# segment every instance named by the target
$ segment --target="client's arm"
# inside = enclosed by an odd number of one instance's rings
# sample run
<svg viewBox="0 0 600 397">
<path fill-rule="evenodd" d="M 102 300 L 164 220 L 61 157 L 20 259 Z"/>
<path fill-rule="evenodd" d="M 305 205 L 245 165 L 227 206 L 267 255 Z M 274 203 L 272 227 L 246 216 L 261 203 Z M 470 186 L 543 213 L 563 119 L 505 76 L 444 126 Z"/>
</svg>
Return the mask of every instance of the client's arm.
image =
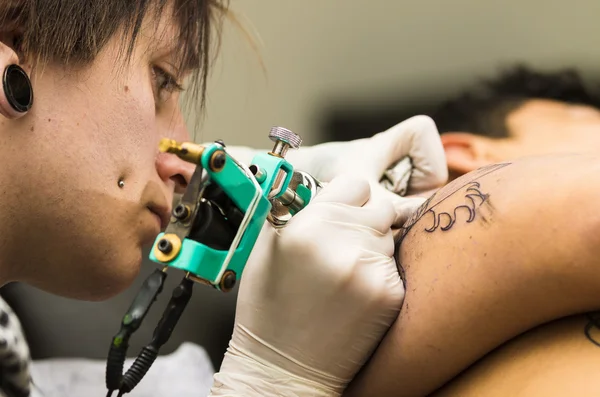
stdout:
<svg viewBox="0 0 600 397">
<path fill-rule="evenodd" d="M 600 247 L 600 214 L 597 210 L 600 194 L 600 157 L 570 155 L 533 158 L 484 168 L 457 179 L 436 193 L 406 226 L 406 231 L 398 256 L 406 285 L 406 296 L 400 315 L 369 362 L 346 391 L 348 396 L 423 396 L 435 390 L 492 349 L 522 332 L 548 321 L 568 315 L 600 308 L 600 278 L 598 274 Z"/>
</svg>

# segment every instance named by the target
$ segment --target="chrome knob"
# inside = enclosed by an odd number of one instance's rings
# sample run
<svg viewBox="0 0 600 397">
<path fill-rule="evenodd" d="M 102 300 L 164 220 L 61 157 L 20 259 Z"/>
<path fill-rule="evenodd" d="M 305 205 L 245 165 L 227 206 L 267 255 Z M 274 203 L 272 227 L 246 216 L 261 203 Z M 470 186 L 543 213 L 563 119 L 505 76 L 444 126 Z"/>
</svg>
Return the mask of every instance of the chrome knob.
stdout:
<svg viewBox="0 0 600 397">
<path fill-rule="evenodd" d="M 302 142 L 301 137 L 290 130 L 282 127 L 275 126 L 271 128 L 269 135 L 270 139 L 276 143 L 272 151 L 272 153 L 278 156 L 284 157 L 287 152 L 288 148 L 297 149 L 301 146 Z"/>
<path fill-rule="evenodd" d="M 269 135 L 270 139 L 275 142 L 280 141 L 287 144 L 289 146 L 294 149 L 298 149 L 302 143 L 302 138 L 298 135 L 293 132 L 292 131 L 282 127 L 275 126 L 271 128 Z"/>
</svg>

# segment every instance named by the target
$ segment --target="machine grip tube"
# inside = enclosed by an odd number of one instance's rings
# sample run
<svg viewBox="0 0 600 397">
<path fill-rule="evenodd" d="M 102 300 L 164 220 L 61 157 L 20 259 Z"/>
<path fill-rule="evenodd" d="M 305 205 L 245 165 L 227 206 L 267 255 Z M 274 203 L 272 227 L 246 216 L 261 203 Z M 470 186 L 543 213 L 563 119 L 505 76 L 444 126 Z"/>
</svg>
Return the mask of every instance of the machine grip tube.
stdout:
<svg viewBox="0 0 600 397">
<path fill-rule="evenodd" d="M 159 348 L 168 341 L 174 328 L 179 320 L 192 295 L 193 281 L 185 277 L 178 287 L 176 287 L 160 321 L 155 330 L 151 344 L 157 348 Z"/>
</svg>

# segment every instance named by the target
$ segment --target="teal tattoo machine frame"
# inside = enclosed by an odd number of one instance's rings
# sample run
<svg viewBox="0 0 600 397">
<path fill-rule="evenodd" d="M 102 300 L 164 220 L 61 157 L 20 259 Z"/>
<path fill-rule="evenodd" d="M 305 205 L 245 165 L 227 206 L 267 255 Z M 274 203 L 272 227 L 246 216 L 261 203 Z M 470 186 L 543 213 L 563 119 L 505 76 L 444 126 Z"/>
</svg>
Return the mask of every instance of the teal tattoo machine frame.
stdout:
<svg viewBox="0 0 600 397">
<path fill-rule="evenodd" d="M 257 154 L 248 167 L 229 155 L 222 140 L 206 145 L 163 139 L 160 144 L 160 151 L 171 153 L 196 165 L 195 171 L 178 204 L 174 207 L 169 226 L 156 238 L 149 259 L 163 266 L 148 277 L 122 320 L 121 328 L 112 341 L 107 362 L 106 381 L 109 397 L 117 389 L 120 396 L 131 391 L 139 383 L 158 355 L 159 349 L 168 339 L 190 298 L 194 282 L 206 284 L 225 292 L 230 291 L 242 275 L 246 263 L 266 221 L 275 227 L 283 227 L 291 218 L 305 207 L 319 191 L 321 184 L 307 173 L 297 170 L 284 158 L 289 148 L 298 149 L 302 138 L 285 128 L 273 127 L 268 137 L 275 142 L 271 152 Z M 123 375 L 123 368 L 130 336 L 138 329 L 152 304 L 161 291 L 169 267 L 185 271 L 184 279 L 174 291 L 171 299 L 154 333 L 152 341 L 144 348 L 129 370 Z"/>
<path fill-rule="evenodd" d="M 173 153 L 185 160 L 194 162 L 198 165 L 183 198 L 173 211 L 173 220 L 163 235 L 159 235 L 149 258 L 153 261 L 188 272 L 189 277 L 224 291 L 230 290 L 241 274 L 265 221 L 272 219 L 277 215 L 271 213 L 273 200 L 288 208 L 291 216 L 311 201 L 311 191 L 309 187 L 296 183 L 291 187 L 294 175 L 293 167 L 284 157 L 288 147 L 298 147 L 301 139 L 287 130 L 275 127 L 270 134 L 276 143 L 273 152 L 257 154 L 248 168 L 239 163 L 225 151 L 220 142 L 203 147 L 187 144 L 180 145 L 171 141 L 163 141 L 162 150 Z M 284 222 L 276 222 L 279 227 Z"/>
</svg>

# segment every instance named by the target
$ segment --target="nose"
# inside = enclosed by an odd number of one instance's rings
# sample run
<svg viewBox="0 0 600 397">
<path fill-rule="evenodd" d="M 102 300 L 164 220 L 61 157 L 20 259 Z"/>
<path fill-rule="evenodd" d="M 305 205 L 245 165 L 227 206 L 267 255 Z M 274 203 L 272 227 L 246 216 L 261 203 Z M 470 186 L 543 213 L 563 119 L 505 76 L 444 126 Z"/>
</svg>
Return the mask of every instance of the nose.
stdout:
<svg viewBox="0 0 600 397">
<path fill-rule="evenodd" d="M 171 189 L 174 185 L 174 192 L 177 194 L 183 194 L 195 170 L 195 165 L 180 159 L 176 155 L 168 153 L 158 153 L 156 160 L 156 168 L 159 176 Z M 167 113 L 169 115 L 163 119 L 166 135 L 167 136 L 178 141 L 189 141 L 190 137 L 181 109 L 177 108 Z"/>
<path fill-rule="evenodd" d="M 156 166 L 159 177 L 168 185 L 174 185 L 174 191 L 179 194 L 183 193 L 189 182 L 195 169 L 195 165 L 180 159 L 175 155 L 167 153 L 159 153 L 156 160 Z"/>
</svg>

